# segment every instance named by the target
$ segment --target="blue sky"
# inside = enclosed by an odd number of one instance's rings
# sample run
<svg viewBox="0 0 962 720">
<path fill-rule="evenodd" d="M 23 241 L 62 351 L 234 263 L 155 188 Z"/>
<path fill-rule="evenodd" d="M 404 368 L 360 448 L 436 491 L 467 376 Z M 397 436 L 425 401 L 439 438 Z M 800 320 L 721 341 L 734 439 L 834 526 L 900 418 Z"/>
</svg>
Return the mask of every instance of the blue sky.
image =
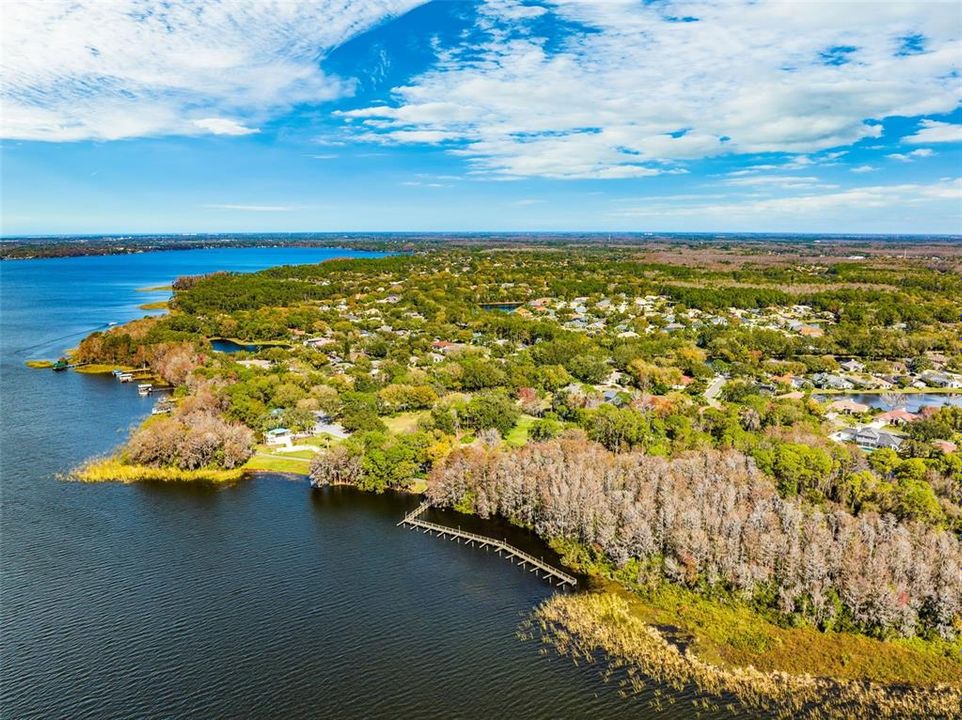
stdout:
<svg viewBox="0 0 962 720">
<path fill-rule="evenodd" d="M 116 0 L 14 1 L 3 6 L 2 101 L 2 234 L 137 232 L 553 230 L 962 233 L 962 16 L 955 2 L 926 3 L 535 1 L 318 0 L 314 2 L 136 2 Z"/>
</svg>

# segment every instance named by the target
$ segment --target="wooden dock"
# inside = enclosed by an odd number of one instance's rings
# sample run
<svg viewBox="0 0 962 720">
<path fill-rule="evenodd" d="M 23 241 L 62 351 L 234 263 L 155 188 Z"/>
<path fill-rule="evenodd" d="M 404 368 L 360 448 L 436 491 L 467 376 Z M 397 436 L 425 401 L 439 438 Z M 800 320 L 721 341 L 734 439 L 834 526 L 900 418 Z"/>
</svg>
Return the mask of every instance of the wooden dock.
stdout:
<svg viewBox="0 0 962 720">
<path fill-rule="evenodd" d="M 574 587 L 578 584 L 576 578 L 511 545 L 506 542 L 462 530 L 422 520 L 419 516 L 430 507 L 430 502 L 424 502 L 405 516 L 397 525 L 420 530 L 425 533 L 433 534 L 458 541 L 464 540 L 468 545 L 494 549 L 500 557 L 502 553 L 513 563 L 517 559 L 518 565 L 536 573 L 545 580 L 557 580 L 557 585 Z"/>
</svg>

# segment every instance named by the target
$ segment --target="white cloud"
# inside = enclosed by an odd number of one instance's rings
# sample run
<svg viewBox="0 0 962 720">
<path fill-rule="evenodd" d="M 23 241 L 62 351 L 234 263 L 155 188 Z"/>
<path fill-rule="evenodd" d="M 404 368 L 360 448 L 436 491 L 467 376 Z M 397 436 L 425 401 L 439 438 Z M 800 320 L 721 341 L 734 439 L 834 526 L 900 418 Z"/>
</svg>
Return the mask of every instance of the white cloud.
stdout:
<svg viewBox="0 0 962 720">
<path fill-rule="evenodd" d="M 819 178 L 814 176 L 768 175 L 750 175 L 748 176 L 730 178 L 725 184 L 741 187 L 772 187 L 786 189 L 824 187 L 833 187 L 823 184 Z"/>
<path fill-rule="evenodd" d="M 887 158 L 903 162 L 911 162 L 916 159 L 920 158 L 929 157 L 934 155 L 934 151 L 928 148 L 921 148 L 905 153 L 894 153 L 886 155 Z"/>
<path fill-rule="evenodd" d="M 205 118 L 193 121 L 194 125 L 216 135 L 245 135 L 259 132 L 258 128 L 250 128 L 234 120 L 223 118 Z"/>
<path fill-rule="evenodd" d="M 664 202 L 657 197 L 645 203 L 620 208 L 611 214 L 622 217 L 679 216 L 687 217 L 716 216 L 725 219 L 733 217 L 760 216 L 773 218 L 805 216 L 815 213 L 836 213 L 845 218 L 855 210 L 880 208 L 901 210 L 922 204 L 950 201 L 951 206 L 962 201 L 962 177 L 924 184 L 875 185 L 827 192 L 754 199 L 735 198 L 727 202 L 706 203 L 703 198 L 696 198 L 694 203 Z"/>
<path fill-rule="evenodd" d="M 207 204 L 202 207 L 207 209 L 236 211 L 249 212 L 289 212 L 298 209 L 292 206 L 272 205 L 233 204 Z"/>
<path fill-rule="evenodd" d="M 212 132 L 237 135 L 255 132 L 254 125 L 303 102 L 317 103 L 352 93 L 353 82 L 322 73 L 318 63 L 328 51 L 387 17 L 398 14 L 418 4 L 418 0 L 322 0 L 318 2 L 251 0 L 206 0 L 202 3 L 176 0 L 160 4 L 132 0 L 35 0 L 4 3 L 2 31 L 2 137 L 14 139 L 61 141 Z"/>
<path fill-rule="evenodd" d="M 920 122 L 920 128 L 915 134 L 905 137 L 902 141 L 912 144 L 922 144 L 944 142 L 962 142 L 962 124 L 956 124 L 925 119 Z"/>
<path fill-rule="evenodd" d="M 857 166 L 850 168 L 850 172 L 860 174 L 873 172 L 877 169 L 870 165 L 863 165 Z"/>
<path fill-rule="evenodd" d="M 444 143 L 469 159 L 477 172 L 506 177 L 542 176 L 564 178 L 632 177 L 662 174 L 674 163 L 729 153 L 798 153 L 795 168 L 814 161 L 807 155 L 882 136 L 881 118 L 952 112 L 962 99 L 962 91 L 953 74 L 959 72 L 962 44 L 956 6 L 951 3 L 857 3 L 709 2 L 547 1 L 543 3 L 567 28 L 565 37 L 540 37 L 543 17 L 537 26 L 518 16 L 517 3 L 489 3 L 481 11 L 477 29 L 483 37 L 456 49 L 439 51 L 438 66 L 393 91 L 392 103 L 343 113 L 362 138 L 387 143 Z M 856 47 L 841 65 L 825 63 L 824 52 L 840 45 Z M 922 34 L 925 52 L 900 54 L 905 36 Z M 838 161 L 829 153 L 822 162 Z"/>
</svg>

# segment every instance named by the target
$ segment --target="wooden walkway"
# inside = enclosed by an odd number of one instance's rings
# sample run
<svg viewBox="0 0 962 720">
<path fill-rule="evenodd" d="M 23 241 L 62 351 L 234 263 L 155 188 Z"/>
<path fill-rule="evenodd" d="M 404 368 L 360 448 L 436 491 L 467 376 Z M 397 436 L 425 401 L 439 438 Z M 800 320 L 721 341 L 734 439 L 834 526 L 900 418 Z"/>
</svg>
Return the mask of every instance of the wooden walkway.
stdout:
<svg viewBox="0 0 962 720">
<path fill-rule="evenodd" d="M 517 559 L 519 565 L 539 574 L 544 580 L 557 580 L 557 585 L 575 587 L 578 581 L 571 575 L 549 565 L 527 553 L 502 541 L 450 527 L 422 520 L 418 517 L 430 507 L 430 502 L 425 502 L 403 517 L 397 525 L 421 530 L 425 533 L 433 534 L 450 539 L 463 540 L 469 545 L 487 548 L 494 548 L 499 556 L 503 555 L 513 562 Z"/>
</svg>

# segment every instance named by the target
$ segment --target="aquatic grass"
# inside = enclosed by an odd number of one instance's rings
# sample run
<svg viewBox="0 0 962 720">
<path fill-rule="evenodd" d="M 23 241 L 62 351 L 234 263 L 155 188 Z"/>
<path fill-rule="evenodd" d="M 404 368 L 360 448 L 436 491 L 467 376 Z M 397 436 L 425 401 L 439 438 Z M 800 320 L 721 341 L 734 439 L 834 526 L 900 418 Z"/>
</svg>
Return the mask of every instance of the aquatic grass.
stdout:
<svg viewBox="0 0 962 720">
<path fill-rule="evenodd" d="M 137 307 L 142 310 L 164 310 L 169 309 L 169 301 L 159 301 L 147 303 L 142 304 Z"/>
<path fill-rule="evenodd" d="M 753 666 L 761 670 L 803 673 L 850 680 L 868 680 L 883 683 L 926 685 L 948 682 L 962 686 L 962 639 L 893 638 L 884 640 L 853 632 L 822 631 L 808 624 L 792 625 L 781 616 L 723 592 L 707 596 L 697 591 L 664 581 L 639 584 L 641 566 L 634 560 L 621 568 L 588 553 L 578 544 L 555 540 L 550 545 L 562 555 L 566 564 L 590 576 L 593 587 L 624 598 L 633 614 L 647 625 L 674 628 L 703 660 L 724 667 Z"/>
<path fill-rule="evenodd" d="M 54 367 L 54 361 L 48 360 L 28 360 L 24 363 L 27 367 L 37 369 L 48 369 Z"/>
<path fill-rule="evenodd" d="M 193 482 L 226 483 L 236 482 L 245 476 L 245 468 L 239 468 L 227 470 L 219 469 L 206 469 L 188 470 L 166 467 L 161 468 L 141 465 L 128 464 L 115 457 L 108 457 L 90 461 L 68 474 L 67 479 L 86 483 L 109 482 L 118 482 L 127 484 L 137 482 Z"/>
<path fill-rule="evenodd" d="M 943 718 L 958 717 L 962 711 L 962 686 L 943 683 L 922 687 L 913 687 L 902 684 L 889 686 L 870 681 L 838 679 L 803 673 L 764 670 L 750 665 L 742 667 L 723 667 L 706 661 L 691 647 L 682 648 L 668 641 L 660 631 L 648 624 L 634 611 L 628 598 L 611 591 L 568 595 L 555 595 L 539 607 L 523 632 L 528 637 L 538 637 L 558 652 L 580 662 L 594 663 L 601 659 L 607 664 L 606 673 L 618 670 L 622 677 L 622 689 L 626 694 L 639 693 L 652 681 L 679 691 L 693 688 L 705 696 L 695 702 L 701 707 L 720 707 L 734 702 L 751 711 L 773 713 L 776 717 L 825 718 L 874 716 L 878 718 L 913 717 Z"/>
</svg>

